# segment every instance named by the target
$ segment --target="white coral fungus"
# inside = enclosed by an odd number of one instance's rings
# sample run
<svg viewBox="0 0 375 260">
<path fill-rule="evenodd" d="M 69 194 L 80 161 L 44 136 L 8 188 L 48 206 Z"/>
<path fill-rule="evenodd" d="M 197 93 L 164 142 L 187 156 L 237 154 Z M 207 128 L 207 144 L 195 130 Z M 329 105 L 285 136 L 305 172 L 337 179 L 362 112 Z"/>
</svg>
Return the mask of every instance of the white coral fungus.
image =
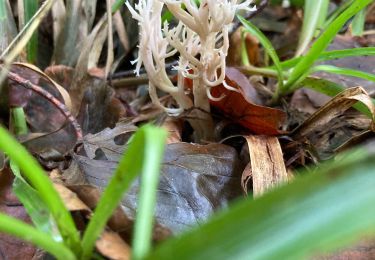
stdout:
<svg viewBox="0 0 375 260">
<path fill-rule="evenodd" d="M 210 89 L 221 84 L 228 89 L 237 90 L 225 84 L 225 76 L 226 58 L 229 46 L 229 30 L 237 10 L 255 11 L 255 7 L 249 7 L 252 0 L 241 1 L 233 0 L 201 0 L 198 5 L 195 0 L 139 0 L 134 9 L 127 1 L 126 4 L 134 19 L 138 20 L 140 29 L 139 55 L 138 56 L 136 70 L 137 74 L 143 63 L 149 79 L 149 91 L 152 101 L 157 105 L 162 106 L 157 96 L 157 88 L 168 93 L 176 100 L 178 108 L 172 108 L 162 107 L 171 115 L 178 115 L 183 111 L 195 107 L 203 111 L 209 112 L 209 105 L 208 98 L 216 100 L 220 97 L 211 96 Z M 173 84 L 167 74 L 165 66 L 165 59 L 179 53 L 179 63 L 175 68 L 178 74 L 177 86 Z M 177 26 L 171 27 L 167 23 L 161 24 L 162 10 L 165 5 L 179 22 Z M 192 79 L 194 100 L 185 94 L 184 78 Z"/>
</svg>

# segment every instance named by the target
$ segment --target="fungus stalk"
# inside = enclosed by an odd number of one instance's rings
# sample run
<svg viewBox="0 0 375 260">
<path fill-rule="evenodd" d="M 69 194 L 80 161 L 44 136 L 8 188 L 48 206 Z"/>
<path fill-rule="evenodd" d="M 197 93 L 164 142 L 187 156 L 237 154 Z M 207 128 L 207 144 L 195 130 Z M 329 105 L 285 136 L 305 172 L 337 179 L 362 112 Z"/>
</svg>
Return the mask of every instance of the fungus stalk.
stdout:
<svg viewBox="0 0 375 260">
<path fill-rule="evenodd" d="M 189 112 L 188 120 L 195 131 L 195 140 L 211 140 L 213 136 L 213 121 L 210 114 L 209 99 L 218 100 L 222 97 L 212 97 L 211 88 L 221 85 L 231 90 L 237 91 L 226 84 L 225 79 L 226 58 L 229 46 L 229 29 L 237 11 L 241 9 L 255 11 L 249 7 L 252 0 L 241 1 L 233 0 L 201 0 L 199 5 L 195 0 L 139 0 L 134 9 L 127 1 L 126 4 L 134 19 L 138 20 L 140 31 L 139 53 L 137 61 L 136 73 L 139 74 L 139 70 L 143 64 L 149 78 L 149 92 L 153 103 L 161 107 L 171 116 L 178 116 L 183 112 Z M 179 55 L 178 65 L 174 68 L 177 72 L 177 84 L 173 83 L 167 75 L 165 64 L 166 59 L 177 54 Z M 165 107 L 159 100 L 157 93 L 157 89 L 170 94 L 176 102 L 177 108 Z M 177 26 L 171 27 L 167 22 L 162 25 L 161 16 L 165 5 L 178 21 Z M 192 80 L 192 89 L 185 86 L 185 78 Z M 191 96 L 188 90 L 192 90 L 193 98 Z"/>
</svg>

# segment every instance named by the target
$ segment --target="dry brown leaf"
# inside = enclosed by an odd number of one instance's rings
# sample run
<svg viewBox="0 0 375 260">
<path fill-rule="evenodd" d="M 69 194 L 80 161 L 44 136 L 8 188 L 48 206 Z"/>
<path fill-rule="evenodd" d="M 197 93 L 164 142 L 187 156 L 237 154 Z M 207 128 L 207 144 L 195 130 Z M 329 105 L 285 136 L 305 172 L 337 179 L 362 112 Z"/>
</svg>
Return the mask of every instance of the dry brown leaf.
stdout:
<svg viewBox="0 0 375 260">
<path fill-rule="evenodd" d="M 246 136 L 245 138 L 249 147 L 250 161 L 248 165 L 245 169 L 242 176 L 242 186 L 247 194 L 246 184 L 249 178 L 252 178 L 253 182 L 253 196 L 258 197 L 270 189 L 283 183 L 288 181 L 288 175 L 285 166 L 282 152 L 280 144 L 276 137 L 251 135 L 253 136 Z"/>
<path fill-rule="evenodd" d="M 293 131 L 292 136 L 297 139 L 298 139 L 307 135 L 317 128 L 323 126 L 333 119 L 342 114 L 352 106 L 359 101 L 365 105 L 371 113 L 373 119 L 374 118 L 375 112 L 375 107 L 372 102 L 371 98 L 367 93 L 362 87 L 358 86 L 359 87 L 353 87 L 345 90 L 330 100 L 327 104 L 322 107 Z"/>
<path fill-rule="evenodd" d="M 71 211 L 80 211 L 91 212 L 91 210 L 86 204 L 82 202 L 76 194 L 63 185 L 58 183 L 54 183 L 54 187 L 55 189 L 59 194 L 68 210 Z"/>
<path fill-rule="evenodd" d="M 126 260 L 130 259 L 131 251 L 129 245 L 125 243 L 117 233 L 107 231 L 102 233 L 101 237 L 96 241 L 96 247 L 99 252 L 110 259 L 119 260 Z"/>
</svg>

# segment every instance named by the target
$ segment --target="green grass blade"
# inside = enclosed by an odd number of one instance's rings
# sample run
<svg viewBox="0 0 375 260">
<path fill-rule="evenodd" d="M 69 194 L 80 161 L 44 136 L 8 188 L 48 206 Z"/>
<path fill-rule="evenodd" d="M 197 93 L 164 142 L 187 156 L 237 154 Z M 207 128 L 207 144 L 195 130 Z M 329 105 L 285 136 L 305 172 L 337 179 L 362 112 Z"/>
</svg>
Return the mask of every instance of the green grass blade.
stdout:
<svg viewBox="0 0 375 260">
<path fill-rule="evenodd" d="M 27 213 L 30 217 L 34 225 L 38 230 L 43 232 L 53 237 L 57 241 L 61 241 L 62 237 L 56 229 L 55 223 L 51 217 L 51 215 L 47 206 L 43 201 L 38 192 L 34 189 L 23 179 L 19 169 L 17 165 L 11 160 L 10 163 L 10 167 L 12 171 L 16 177 L 13 182 L 13 191 L 22 204 L 25 208 Z"/>
<path fill-rule="evenodd" d="M 139 199 L 136 217 L 134 234 L 132 248 L 132 259 L 143 259 L 149 252 L 151 248 L 152 232 L 157 189 L 159 181 L 160 166 L 164 152 L 164 145 L 166 136 L 164 132 L 159 131 L 159 138 L 157 138 L 147 129 L 149 133 L 145 135 L 146 141 L 145 158 L 147 158 L 147 163 L 144 164 L 141 180 L 139 195 Z M 150 140 L 150 138 L 154 138 L 154 140 Z M 146 144 L 152 144 L 152 146 Z"/>
<path fill-rule="evenodd" d="M 326 30 L 314 43 L 310 49 L 300 62 L 296 65 L 291 74 L 287 82 L 281 92 L 284 93 L 288 91 L 297 81 L 302 81 L 303 77 L 307 77 L 306 71 L 308 71 L 320 55 L 334 38 L 337 34 L 342 26 L 352 17 L 362 9 L 372 2 L 372 0 L 363 0 L 359 1 L 356 1 L 350 6 L 332 22 Z"/>
<path fill-rule="evenodd" d="M 69 246 L 73 251 L 78 252 L 80 251 L 80 244 L 79 235 L 72 218 L 54 187 L 42 168 L 34 158 L 29 154 L 25 148 L 21 145 L 2 127 L 0 127 L 0 150 L 4 151 L 20 168 L 23 174 L 38 192 L 43 200 L 47 205 L 57 224 L 60 232 L 67 246 Z"/>
<path fill-rule="evenodd" d="M 325 30 L 340 14 L 357 0 L 346 0 L 337 8 L 330 14 L 328 18 L 323 25 L 323 28 L 321 29 Z"/>
<path fill-rule="evenodd" d="M 374 154 L 369 156 L 365 150 L 360 150 L 348 155 L 352 159 L 347 162 L 343 161 L 321 167 L 316 173 L 297 178 L 290 184 L 277 189 L 256 200 L 244 199 L 215 217 L 207 223 L 177 238 L 169 240 L 157 247 L 146 259 L 218 259 L 305 259 L 312 254 L 334 249 L 354 241 L 364 234 L 375 234 L 375 191 L 374 187 L 375 183 L 374 173 L 375 159 Z"/>
<path fill-rule="evenodd" d="M 314 67 L 313 67 L 311 71 L 311 73 L 317 72 L 318 71 L 322 71 L 334 74 L 344 75 L 354 77 L 360 78 L 371 81 L 375 82 L 375 74 L 373 74 L 357 70 L 347 68 L 343 68 L 330 65 L 318 65 Z"/>
<path fill-rule="evenodd" d="M 375 47 L 362 47 L 360 48 L 346 49 L 329 51 L 321 53 L 318 58 L 317 61 L 322 61 L 331 60 L 350 57 L 359 56 L 375 56 Z M 287 69 L 294 67 L 297 64 L 304 58 L 302 57 L 299 57 L 291 59 L 281 62 L 281 65 L 284 70 Z M 274 66 L 270 66 L 269 68 L 274 68 Z"/>
<path fill-rule="evenodd" d="M 364 30 L 366 15 L 366 9 L 362 9 L 360 12 L 355 15 L 351 25 L 352 31 L 352 35 L 355 36 L 362 36 Z"/>
<path fill-rule="evenodd" d="M 275 66 L 278 74 L 278 79 L 279 85 L 278 90 L 279 90 L 283 88 L 283 75 L 282 68 L 280 64 L 280 60 L 275 50 L 272 45 L 272 44 L 262 32 L 254 25 L 241 16 L 237 15 L 238 19 L 240 20 L 244 27 L 244 31 L 249 33 L 257 37 L 260 42 L 263 46 L 265 50 L 271 58 L 274 63 Z"/>
<path fill-rule="evenodd" d="M 121 7 L 122 6 L 123 6 L 126 1 L 127 0 L 116 0 L 112 5 L 112 14 L 113 14 L 118 11 Z"/>
<path fill-rule="evenodd" d="M 108 220 L 123 197 L 124 192 L 128 189 L 133 181 L 141 171 L 143 177 L 149 177 L 150 174 L 155 174 L 155 171 L 161 166 L 159 166 L 164 144 L 166 139 L 166 131 L 149 125 L 146 125 L 139 129 L 133 137 L 126 152 L 122 158 L 114 174 L 107 187 L 104 191 L 84 234 L 82 242 L 83 250 L 82 259 L 90 259 L 96 241 L 98 237 L 102 232 Z M 153 198 L 148 198 L 147 195 L 142 194 L 141 199 L 142 207 L 141 209 L 146 215 L 140 218 L 146 217 L 148 220 L 137 219 L 140 224 L 151 225 L 150 223 L 146 224 L 145 222 L 150 222 L 150 212 L 147 213 L 153 203 Z M 147 240 L 148 234 L 148 227 L 141 236 Z M 141 241 L 135 240 L 135 243 L 150 243 L 147 241 Z M 153 188 L 155 184 L 153 179 L 152 183 L 146 184 Z M 154 191 L 151 191 L 151 197 L 154 196 Z M 142 192 L 146 192 L 144 189 Z"/>
<path fill-rule="evenodd" d="M 246 66 L 251 66 L 251 65 L 248 54 L 246 46 L 246 43 L 245 32 L 242 32 L 241 35 L 241 46 L 240 44 L 241 52 L 241 60 L 243 65 Z"/>
<path fill-rule="evenodd" d="M 56 228 L 50 213 L 47 206 L 43 201 L 38 192 L 26 182 L 22 176 L 19 168 L 12 159 L 10 162 L 10 167 L 12 171 L 15 176 L 13 183 L 13 191 L 25 208 L 33 223 L 38 230 L 50 235 L 54 235 L 56 241 L 61 241 L 61 237 Z M 16 136 L 27 134 L 28 131 L 26 121 L 26 117 L 24 111 L 22 107 L 17 107 L 15 108 L 11 108 L 11 121 L 12 129 Z"/>
<path fill-rule="evenodd" d="M 27 58 L 28 62 L 33 63 L 35 63 L 37 59 L 38 45 L 38 33 L 39 32 L 35 31 L 28 42 L 26 47 L 27 53 Z M 38 8 L 38 0 L 24 0 L 24 19 L 25 23 L 29 22 L 36 12 L 37 12 Z"/>
<path fill-rule="evenodd" d="M 325 20 L 328 9 L 329 1 L 327 0 L 317 0 L 315 1 L 305 1 L 304 11 L 304 15 L 302 29 L 299 39 L 299 41 L 295 56 L 299 56 L 303 54 L 306 49 L 313 38 L 321 22 Z"/>
<path fill-rule="evenodd" d="M 0 231 L 7 234 L 18 238 L 31 243 L 36 246 L 48 252 L 54 256 L 58 259 L 65 260 L 72 260 L 76 259 L 76 258 L 72 251 L 63 244 L 64 243 L 54 241 L 54 240 L 43 232 L 39 231 L 33 227 L 17 219 L 8 216 L 0 212 Z"/>
</svg>

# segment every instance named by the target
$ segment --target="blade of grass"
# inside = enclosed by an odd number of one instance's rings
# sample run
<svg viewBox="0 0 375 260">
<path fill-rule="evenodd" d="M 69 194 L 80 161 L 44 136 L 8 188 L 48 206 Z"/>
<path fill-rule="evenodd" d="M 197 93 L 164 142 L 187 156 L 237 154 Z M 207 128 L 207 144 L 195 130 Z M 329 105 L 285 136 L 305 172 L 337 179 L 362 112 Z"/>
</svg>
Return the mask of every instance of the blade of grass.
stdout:
<svg viewBox="0 0 375 260">
<path fill-rule="evenodd" d="M 325 20 L 328 9 L 329 1 L 327 0 L 317 0 L 315 1 L 305 1 L 304 10 L 303 22 L 301 34 L 300 34 L 298 46 L 296 51 L 295 56 L 299 56 L 303 54 L 306 49 L 313 38 L 317 30 L 320 22 Z"/>
<path fill-rule="evenodd" d="M 317 65 L 311 69 L 311 73 L 317 72 L 318 71 L 322 71 L 334 74 L 344 75 L 354 77 L 360 78 L 375 82 L 375 74 L 373 74 L 357 70 L 347 68 L 343 68 L 330 65 Z"/>
<path fill-rule="evenodd" d="M 83 251 L 82 255 L 82 259 L 90 259 L 96 241 L 98 237 L 102 232 L 108 220 L 123 197 L 123 193 L 127 191 L 134 179 L 142 172 L 142 176 L 148 177 L 156 171 L 160 166 L 163 148 L 166 138 L 166 132 L 162 130 L 149 125 L 145 125 L 139 129 L 133 137 L 126 152 L 120 161 L 118 166 L 114 174 L 107 187 L 104 191 L 84 234 L 82 242 Z M 149 239 L 148 230 L 151 224 L 149 207 L 153 206 L 154 192 L 150 190 L 152 199 L 144 194 L 141 201 L 143 205 L 141 209 L 145 215 L 140 217 L 146 219 L 136 220 L 147 226 L 142 230 L 138 223 L 137 239 L 134 240 L 134 245 L 140 254 L 144 254 L 143 250 L 147 250 L 148 246 L 144 247 L 136 244 L 141 243 L 150 243 L 147 241 L 139 241 L 140 238 L 145 239 Z M 147 233 L 139 235 L 140 230 Z M 152 188 L 155 183 L 151 183 Z M 149 182 L 148 178 L 145 182 Z"/>
<path fill-rule="evenodd" d="M 364 234 L 375 234 L 375 206 L 375 195 L 373 170 L 375 166 L 375 156 L 362 149 L 348 155 L 353 158 L 347 162 L 343 161 L 335 162 L 322 166 L 316 173 L 297 178 L 290 184 L 273 191 L 256 200 L 242 200 L 225 211 L 215 216 L 212 220 L 181 236 L 167 241 L 155 249 L 146 259 L 238 259 L 305 259 L 313 253 L 334 249 L 354 241 Z"/>
<path fill-rule="evenodd" d="M 147 148 L 144 155 L 148 162 L 144 164 L 144 167 L 142 172 L 138 206 L 135 223 L 135 228 L 133 237 L 132 252 L 132 259 L 142 259 L 151 251 L 152 231 L 154 216 L 154 211 L 156 200 L 156 196 L 159 179 L 160 167 L 162 158 L 164 151 L 164 145 L 166 134 L 160 131 L 160 137 L 157 145 L 156 142 L 153 149 Z M 149 140 L 145 143 L 151 143 L 156 141 Z M 152 138 L 151 134 L 144 137 L 147 138 Z"/>
<path fill-rule="evenodd" d="M 23 179 L 18 166 L 11 160 L 10 163 L 10 167 L 13 173 L 16 177 L 13 182 L 13 192 L 22 203 L 36 228 L 41 231 L 50 236 L 53 236 L 54 241 L 61 241 L 62 237 L 56 229 L 55 223 L 51 217 L 49 210 L 47 206 L 43 201 L 37 191 L 33 188 Z"/>
<path fill-rule="evenodd" d="M 356 56 L 375 56 L 375 47 L 363 47 L 359 48 L 347 49 L 338 50 L 334 50 L 321 53 L 318 58 L 317 61 L 323 61 L 337 59 Z M 284 70 L 290 68 L 294 67 L 297 64 L 304 58 L 302 57 L 299 57 L 291 59 L 281 62 L 281 65 Z M 268 68 L 275 68 L 275 66 L 271 66 Z"/>
<path fill-rule="evenodd" d="M 37 30 L 36 30 L 31 37 L 26 47 L 27 53 L 27 58 L 28 62 L 33 63 L 35 63 L 37 59 L 38 43 L 38 34 Z M 38 0 L 24 0 L 24 19 L 25 23 L 28 23 L 37 11 L 38 9 Z"/>
<path fill-rule="evenodd" d="M 362 9 L 360 12 L 355 15 L 351 25 L 352 33 L 353 36 L 362 36 L 364 30 L 366 15 L 366 9 Z"/>
<path fill-rule="evenodd" d="M 302 81 L 303 77 L 307 77 L 306 71 L 310 69 L 313 64 L 317 59 L 321 53 L 322 53 L 337 34 L 342 26 L 353 16 L 357 13 L 362 9 L 372 2 L 372 0 L 363 0 L 361 1 L 356 1 L 350 6 L 332 22 L 326 30 L 314 43 L 310 49 L 300 62 L 295 66 L 288 80 L 284 86 L 281 90 L 282 94 L 288 91 L 298 81 Z"/>
<path fill-rule="evenodd" d="M 20 168 L 27 179 L 39 193 L 41 197 L 48 207 L 56 222 L 66 245 L 75 252 L 80 252 L 80 244 L 79 235 L 74 223 L 72 217 L 66 208 L 57 192 L 54 188 L 51 182 L 37 161 L 29 154 L 25 148 L 21 145 L 2 127 L 0 127 L 0 149 L 6 153 Z"/>
<path fill-rule="evenodd" d="M 248 54 L 246 46 L 245 33 L 246 32 L 242 32 L 241 35 L 241 47 L 240 45 L 241 51 L 241 60 L 243 65 L 246 66 L 251 66 L 251 65 Z"/>
<path fill-rule="evenodd" d="M 257 37 L 260 42 L 263 46 L 265 50 L 271 58 L 275 65 L 278 76 L 278 83 L 279 85 L 276 92 L 275 93 L 275 97 L 278 97 L 279 92 L 283 87 L 283 73 L 282 68 L 280 64 L 280 60 L 275 50 L 272 45 L 272 44 L 262 32 L 254 25 L 241 16 L 237 15 L 238 19 L 240 20 L 244 27 L 244 31 L 249 33 Z"/>
<path fill-rule="evenodd" d="M 356 1 L 357 0 L 346 0 L 337 8 L 330 14 L 328 18 L 323 25 L 322 30 L 325 30 L 332 22 L 334 20 L 346 9 Z"/>
<path fill-rule="evenodd" d="M 123 6 L 126 0 L 116 0 L 112 5 L 112 14 L 113 14 L 118 11 L 121 7 L 122 6 Z"/>
<path fill-rule="evenodd" d="M 33 223 L 37 228 L 38 230 L 50 235 L 54 235 L 55 241 L 61 241 L 61 237 L 55 227 L 54 229 L 55 224 L 51 218 L 51 216 L 47 206 L 43 201 L 37 191 L 26 182 L 22 176 L 19 168 L 17 164 L 12 160 L 10 160 L 10 167 L 12 171 L 15 176 L 13 183 L 13 191 L 25 208 Z M 26 119 L 24 111 L 22 107 L 17 107 L 15 108 L 11 108 L 11 123 L 13 131 L 16 136 L 27 134 L 28 131 L 26 123 Z"/>
<path fill-rule="evenodd" d="M 0 231 L 23 240 L 29 242 L 42 249 L 48 252 L 54 256 L 58 259 L 65 260 L 72 260 L 76 259 L 74 253 L 61 242 L 57 242 L 43 232 L 39 231 L 31 226 L 17 219 L 8 216 L 0 212 Z"/>
</svg>

